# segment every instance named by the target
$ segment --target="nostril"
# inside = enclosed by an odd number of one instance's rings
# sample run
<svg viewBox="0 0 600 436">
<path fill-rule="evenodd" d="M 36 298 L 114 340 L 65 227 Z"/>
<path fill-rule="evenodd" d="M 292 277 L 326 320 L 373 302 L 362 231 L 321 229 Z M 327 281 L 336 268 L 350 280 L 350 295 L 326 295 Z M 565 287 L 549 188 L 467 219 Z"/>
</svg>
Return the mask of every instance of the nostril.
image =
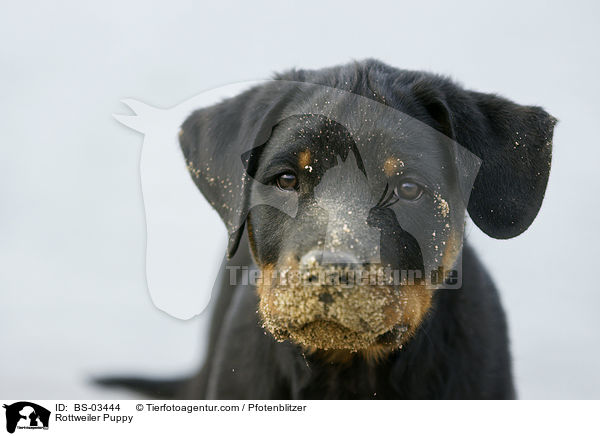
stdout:
<svg viewBox="0 0 600 436">
<path fill-rule="evenodd" d="M 319 301 L 325 303 L 325 304 L 329 304 L 333 303 L 334 300 L 332 295 L 331 294 L 327 292 L 324 292 L 318 295 L 320 296 L 318 297 Z"/>
</svg>

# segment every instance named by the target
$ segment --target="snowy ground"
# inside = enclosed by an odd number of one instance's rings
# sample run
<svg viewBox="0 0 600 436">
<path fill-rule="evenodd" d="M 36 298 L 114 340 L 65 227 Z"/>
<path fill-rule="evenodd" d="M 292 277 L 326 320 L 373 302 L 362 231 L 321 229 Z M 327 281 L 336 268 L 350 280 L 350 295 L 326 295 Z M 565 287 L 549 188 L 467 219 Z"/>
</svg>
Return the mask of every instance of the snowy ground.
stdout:
<svg viewBox="0 0 600 436">
<path fill-rule="evenodd" d="M 105 1 L 95 10 L 78 3 L 56 5 L 45 2 L 4 5 L 0 14 L 2 86 L 0 90 L 0 266 L 0 398 L 127 398 L 125 393 L 97 389 L 87 381 L 94 375 L 130 372 L 161 376 L 184 373 L 198 367 L 203 349 L 206 315 L 187 322 L 172 318 L 153 307 L 144 284 L 145 223 L 137 169 L 142 137 L 113 121 L 110 114 L 124 111 L 118 100 L 134 96 L 157 106 L 169 107 L 203 90 L 228 83 L 267 77 L 274 71 L 294 67 L 319 67 L 372 56 L 399 67 L 449 74 L 471 88 L 503 94 L 519 102 L 542 105 L 561 121 L 556 129 L 554 163 L 545 204 L 531 229 L 516 240 L 492 241 L 472 226 L 469 237 L 496 278 L 509 317 L 518 390 L 522 398 L 600 398 L 600 321 L 597 314 L 600 303 L 597 280 L 598 238 L 598 140 L 596 136 L 600 97 L 597 8 L 592 2 L 553 7 L 545 3 L 499 2 L 486 8 L 479 2 L 399 5 L 369 2 L 369 12 L 364 14 L 365 2 L 345 2 L 338 7 L 310 1 L 293 5 L 250 2 L 234 7 L 222 1 L 206 7 L 178 1 L 150 8 L 143 2 L 131 6 Z M 223 254 L 219 248 L 208 247 L 217 263 Z"/>
</svg>

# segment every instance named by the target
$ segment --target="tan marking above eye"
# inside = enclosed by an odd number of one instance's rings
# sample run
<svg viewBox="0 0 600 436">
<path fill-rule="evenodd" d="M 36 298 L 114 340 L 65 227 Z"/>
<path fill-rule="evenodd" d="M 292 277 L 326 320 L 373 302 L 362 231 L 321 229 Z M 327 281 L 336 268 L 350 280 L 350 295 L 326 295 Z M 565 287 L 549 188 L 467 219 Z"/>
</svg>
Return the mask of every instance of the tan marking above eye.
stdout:
<svg viewBox="0 0 600 436">
<path fill-rule="evenodd" d="M 299 157 L 298 162 L 300 168 L 304 168 L 310 165 L 311 161 L 311 153 L 309 149 L 307 149 L 299 153 Z"/>
<path fill-rule="evenodd" d="M 384 163 L 383 168 L 384 173 L 389 177 L 396 175 L 400 175 L 400 168 L 404 167 L 404 162 L 398 158 L 393 156 L 389 156 Z"/>
</svg>

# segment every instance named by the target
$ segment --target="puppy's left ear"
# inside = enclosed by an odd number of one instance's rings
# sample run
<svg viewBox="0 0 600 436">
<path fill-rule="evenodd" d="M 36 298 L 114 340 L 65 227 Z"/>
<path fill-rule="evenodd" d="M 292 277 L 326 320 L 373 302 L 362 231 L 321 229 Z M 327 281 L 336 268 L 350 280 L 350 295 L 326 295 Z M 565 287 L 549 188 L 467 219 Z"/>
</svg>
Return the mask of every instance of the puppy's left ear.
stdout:
<svg viewBox="0 0 600 436">
<path fill-rule="evenodd" d="M 512 238 L 524 232 L 534 220 L 542 204 L 550 171 L 553 129 L 557 120 L 539 107 L 519 105 L 496 95 L 467 91 L 448 81 L 444 80 L 437 83 L 418 83 L 414 89 L 437 124 L 436 128 L 454 139 L 459 145 L 464 147 L 482 160 L 480 169 L 473 186 L 468 205 L 469 215 L 476 225 L 489 236 L 500 239 Z"/>
</svg>

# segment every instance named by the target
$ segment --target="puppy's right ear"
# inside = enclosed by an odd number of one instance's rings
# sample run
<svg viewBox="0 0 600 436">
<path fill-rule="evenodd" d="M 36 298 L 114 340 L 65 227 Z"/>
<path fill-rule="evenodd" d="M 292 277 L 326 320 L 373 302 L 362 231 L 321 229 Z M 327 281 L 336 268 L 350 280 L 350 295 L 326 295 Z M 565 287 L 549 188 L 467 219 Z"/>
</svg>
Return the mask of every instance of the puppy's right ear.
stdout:
<svg viewBox="0 0 600 436">
<path fill-rule="evenodd" d="M 284 108 L 290 100 L 295 88 L 290 82 L 273 81 L 253 88 L 235 97 L 227 99 L 216 105 L 193 112 L 186 120 L 181 127 L 179 140 L 188 169 L 196 185 L 225 223 L 229 235 L 228 256 L 232 257 L 238 246 L 243 230 L 248 210 L 250 188 L 252 180 L 245 170 L 247 162 L 242 161 L 251 155 L 246 152 L 266 143 L 273 127 L 278 121 Z"/>
</svg>

